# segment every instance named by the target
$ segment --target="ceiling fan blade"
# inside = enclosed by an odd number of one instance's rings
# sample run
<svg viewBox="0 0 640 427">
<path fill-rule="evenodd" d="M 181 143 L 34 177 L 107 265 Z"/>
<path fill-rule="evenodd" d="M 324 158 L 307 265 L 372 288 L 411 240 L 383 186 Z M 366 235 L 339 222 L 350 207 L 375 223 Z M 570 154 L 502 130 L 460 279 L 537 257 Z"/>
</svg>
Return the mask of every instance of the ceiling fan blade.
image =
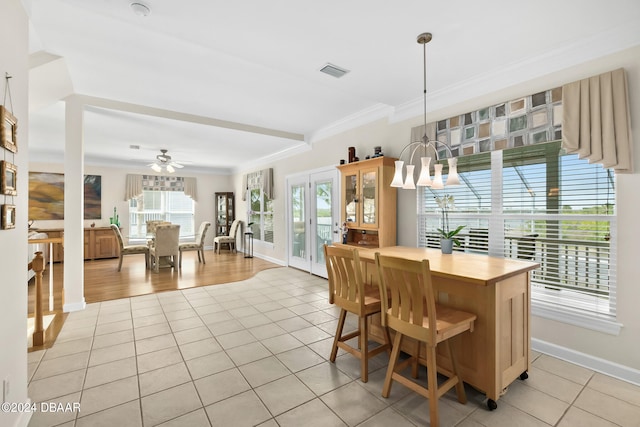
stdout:
<svg viewBox="0 0 640 427">
<path fill-rule="evenodd" d="M 181 164 L 174 162 L 169 163 L 174 167 L 178 168 L 182 168 L 185 167 Z"/>
</svg>

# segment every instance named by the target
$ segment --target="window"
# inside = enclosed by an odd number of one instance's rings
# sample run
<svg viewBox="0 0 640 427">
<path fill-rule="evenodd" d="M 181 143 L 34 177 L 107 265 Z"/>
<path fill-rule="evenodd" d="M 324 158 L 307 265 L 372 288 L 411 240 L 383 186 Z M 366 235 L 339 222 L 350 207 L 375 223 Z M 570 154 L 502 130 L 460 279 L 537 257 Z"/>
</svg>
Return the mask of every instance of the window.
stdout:
<svg viewBox="0 0 640 427">
<path fill-rule="evenodd" d="M 615 292 L 615 258 L 614 247 L 616 223 L 615 206 L 615 177 L 613 172 L 602 167 L 563 153 L 558 141 L 463 157 L 459 159 L 458 168 L 462 185 L 434 191 L 427 187 L 418 191 L 420 246 L 439 247 L 438 239 L 433 237 L 440 221 L 433 196 L 445 192 L 455 196 L 455 210 L 450 215 L 451 227 L 465 225 L 461 250 L 535 261 L 542 266 L 532 273 L 532 308 L 538 314 L 551 311 L 561 312 L 563 320 L 584 326 L 585 319 L 593 320 L 614 321 L 616 315 Z"/>
<path fill-rule="evenodd" d="M 270 243 L 273 243 L 273 201 L 263 192 L 261 188 L 254 188 L 249 190 L 250 209 L 247 216 L 252 223 L 251 228 L 254 234 L 255 239 Z"/>
<path fill-rule="evenodd" d="M 143 191 L 142 195 L 131 199 L 129 203 L 129 238 L 147 239 L 146 222 L 150 220 L 161 220 L 168 221 L 174 224 L 180 224 L 180 237 L 194 236 L 194 203 L 192 199 L 180 191 Z"/>
</svg>

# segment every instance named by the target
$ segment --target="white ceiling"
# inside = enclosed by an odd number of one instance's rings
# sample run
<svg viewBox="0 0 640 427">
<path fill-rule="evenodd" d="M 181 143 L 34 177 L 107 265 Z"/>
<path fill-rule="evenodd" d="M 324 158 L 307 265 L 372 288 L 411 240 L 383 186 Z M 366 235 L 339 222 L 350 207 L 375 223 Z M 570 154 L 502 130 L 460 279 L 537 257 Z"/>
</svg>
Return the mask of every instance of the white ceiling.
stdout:
<svg viewBox="0 0 640 427">
<path fill-rule="evenodd" d="M 418 33 L 433 32 L 433 41 L 427 46 L 428 92 L 441 100 L 429 103 L 431 109 L 455 100 L 445 95 L 465 86 L 476 96 L 498 84 L 515 83 L 640 43 L 640 2 L 636 0 L 538 0 L 529 2 L 460 0 L 441 1 L 405 0 L 394 2 L 386 0 L 253 0 L 231 1 L 209 0 L 141 0 L 153 10 L 147 18 L 134 15 L 129 0 L 23 0 L 31 21 L 30 44 L 32 64 L 29 155 L 34 162 L 62 158 L 64 146 L 64 104 L 59 100 L 70 93 L 83 94 L 92 106 L 86 109 L 84 130 L 86 163 L 137 167 L 151 162 L 163 147 L 176 161 L 188 163 L 183 171 L 218 171 L 230 173 L 249 164 L 306 149 L 311 142 L 368 114 L 421 114 L 423 48 L 415 42 Z M 327 61 L 351 71 L 340 80 L 318 72 Z M 131 150 L 130 145 L 139 145 L 141 150 Z"/>
</svg>

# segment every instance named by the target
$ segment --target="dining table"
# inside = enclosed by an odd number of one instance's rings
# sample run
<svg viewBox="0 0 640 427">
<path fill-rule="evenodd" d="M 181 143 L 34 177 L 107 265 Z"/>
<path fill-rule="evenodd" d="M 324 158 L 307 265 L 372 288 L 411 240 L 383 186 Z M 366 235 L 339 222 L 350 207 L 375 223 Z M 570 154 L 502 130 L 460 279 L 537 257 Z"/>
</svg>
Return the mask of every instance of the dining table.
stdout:
<svg viewBox="0 0 640 427">
<path fill-rule="evenodd" d="M 432 280 L 438 303 L 477 315 L 473 332 L 462 334 L 454 345 L 460 374 L 463 381 L 486 394 L 489 409 L 497 409 L 497 401 L 515 379 L 527 379 L 531 361 L 530 354 L 530 272 L 540 266 L 537 262 L 462 252 L 443 254 L 439 249 L 392 246 L 394 247 L 371 248 L 359 247 L 359 255 L 367 283 L 376 286 L 380 282 L 375 264 L 375 253 L 412 260 L 429 259 Z M 370 336 L 379 343 L 384 343 L 384 333 L 380 321 L 380 314 L 371 317 Z M 450 370 L 451 363 L 446 352 L 438 350 L 438 365 Z M 401 350 L 411 355 L 415 351 L 415 342 L 405 339 Z"/>
</svg>

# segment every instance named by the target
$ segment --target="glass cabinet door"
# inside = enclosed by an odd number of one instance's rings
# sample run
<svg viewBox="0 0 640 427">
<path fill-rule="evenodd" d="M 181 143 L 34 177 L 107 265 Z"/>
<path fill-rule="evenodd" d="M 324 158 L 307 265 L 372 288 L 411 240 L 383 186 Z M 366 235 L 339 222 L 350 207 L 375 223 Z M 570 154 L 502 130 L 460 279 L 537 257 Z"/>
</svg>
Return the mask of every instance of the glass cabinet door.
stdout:
<svg viewBox="0 0 640 427">
<path fill-rule="evenodd" d="M 346 222 L 356 223 L 357 225 L 359 218 L 357 217 L 358 195 L 357 193 L 358 187 L 357 183 L 358 179 L 358 174 L 353 174 L 351 175 L 347 175 L 344 177 L 345 193 L 345 199 L 344 203 L 345 209 L 345 215 L 344 217 Z"/>
<path fill-rule="evenodd" d="M 377 169 L 370 169 L 361 171 L 362 188 L 361 201 L 362 217 L 361 225 L 373 225 L 377 224 L 377 182 L 378 170 Z"/>
</svg>

